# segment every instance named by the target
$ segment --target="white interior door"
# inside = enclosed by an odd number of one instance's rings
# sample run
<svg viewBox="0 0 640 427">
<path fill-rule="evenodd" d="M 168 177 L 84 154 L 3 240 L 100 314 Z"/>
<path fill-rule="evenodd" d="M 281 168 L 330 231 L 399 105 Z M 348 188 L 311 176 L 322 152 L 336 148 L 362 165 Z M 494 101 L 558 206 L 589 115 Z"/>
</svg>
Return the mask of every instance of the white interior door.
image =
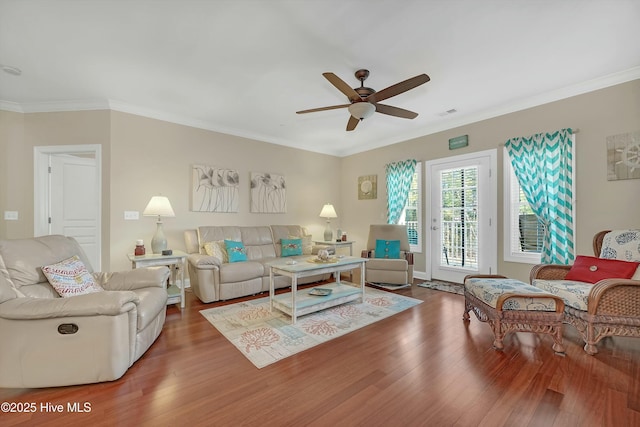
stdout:
<svg viewBox="0 0 640 427">
<path fill-rule="evenodd" d="M 68 153 L 57 148 L 50 152 L 44 150 L 36 151 L 36 195 L 35 224 L 36 235 L 51 234 L 60 234 L 75 238 L 83 249 L 95 271 L 101 270 L 100 208 L 101 193 L 99 152 L 81 151 L 73 146 Z M 36 147 L 44 149 L 48 147 Z"/>
<path fill-rule="evenodd" d="M 460 283 L 467 274 L 489 274 L 497 272 L 497 229 L 496 225 L 497 199 L 497 187 L 495 175 L 496 161 L 496 149 L 488 151 L 427 162 L 427 171 L 426 175 L 428 192 L 427 213 L 427 238 L 429 243 L 427 261 L 428 277 Z"/>
</svg>

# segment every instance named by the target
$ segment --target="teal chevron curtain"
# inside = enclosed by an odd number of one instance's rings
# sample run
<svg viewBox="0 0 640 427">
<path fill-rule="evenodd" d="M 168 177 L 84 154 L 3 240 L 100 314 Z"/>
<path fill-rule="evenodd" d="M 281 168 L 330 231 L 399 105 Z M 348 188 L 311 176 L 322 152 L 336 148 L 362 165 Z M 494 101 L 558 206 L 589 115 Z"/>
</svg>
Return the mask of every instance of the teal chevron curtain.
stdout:
<svg viewBox="0 0 640 427">
<path fill-rule="evenodd" d="M 572 191 L 573 176 L 572 165 L 572 129 L 563 129 L 552 133 L 542 133 L 527 137 L 510 138 L 505 144 L 519 183 L 533 211 L 545 226 L 545 232 L 541 257 L 542 264 L 568 264 L 574 259 Z"/>
<path fill-rule="evenodd" d="M 417 161 L 413 159 L 387 164 L 385 167 L 386 173 L 387 197 L 387 224 L 397 224 L 401 217 L 402 212 L 406 204 Z"/>
</svg>

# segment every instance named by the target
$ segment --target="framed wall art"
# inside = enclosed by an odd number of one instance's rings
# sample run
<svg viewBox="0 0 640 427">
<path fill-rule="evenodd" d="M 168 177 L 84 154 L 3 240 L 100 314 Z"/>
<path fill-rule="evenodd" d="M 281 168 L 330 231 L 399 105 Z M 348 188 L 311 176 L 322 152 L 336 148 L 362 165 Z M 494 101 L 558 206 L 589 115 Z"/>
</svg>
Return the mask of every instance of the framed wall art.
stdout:
<svg viewBox="0 0 640 427">
<path fill-rule="evenodd" d="M 193 165 L 192 170 L 192 203 L 191 210 L 197 212 L 238 212 L 239 196 L 239 175 L 237 170 L 231 169 L 220 168 L 204 165 Z"/>
<path fill-rule="evenodd" d="M 606 138 L 607 144 L 607 180 L 640 179 L 640 131 L 634 132 L 626 133 L 610 136 Z"/>
<path fill-rule="evenodd" d="M 358 199 L 361 200 L 373 199 L 377 199 L 377 175 L 367 175 L 358 177 Z"/>
<path fill-rule="evenodd" d="M 284 176 L 272 173 L 251 172 L 250 193 L 251 199 L 250 204 L 252 213 L 286 213 L 286 185 Z"/>
</svg>

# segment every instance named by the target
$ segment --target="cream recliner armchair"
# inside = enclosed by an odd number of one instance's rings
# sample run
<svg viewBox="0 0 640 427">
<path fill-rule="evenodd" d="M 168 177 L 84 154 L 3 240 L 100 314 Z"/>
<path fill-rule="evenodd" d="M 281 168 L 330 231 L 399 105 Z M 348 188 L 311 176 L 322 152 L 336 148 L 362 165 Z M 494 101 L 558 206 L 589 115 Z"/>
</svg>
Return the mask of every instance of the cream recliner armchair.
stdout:
<svg viewBox="0 0 640 427">
<path fill-rule="evenodd" d="M 165 287 L 169 272 L 166 266 L 112 273 L 94 273 L 81 247 L 73 238 L 57 235 L 34 238 L 0 241 L 0 387 L 23 388 L 61 386 L 109 381 L 120 378 L 134 362 L 142 356 L 160 334 L 165 321 L 167 294 Z M 97 283 L 106 291 L 61 298 L 49 283 L 41 267 L 57 263 L 75 255 L 79 256 Z"/>
<path fill-rule="evenodd" d="M 363 250 L 361 257 L 370 259 L 366 264 L 365 281 L 371 283 L 398 285 L 403 285 L 412 284 L 413 280 L 413 254 L 410 250 L 406 225 L 382 224 L 371 224 L 368 238 L 367 249 Z M 376 248 L 378 240 L 387 244 L 381 247 L 387 252 L 382 255 L 379 250 L 376 256 Z"/>
</svg>

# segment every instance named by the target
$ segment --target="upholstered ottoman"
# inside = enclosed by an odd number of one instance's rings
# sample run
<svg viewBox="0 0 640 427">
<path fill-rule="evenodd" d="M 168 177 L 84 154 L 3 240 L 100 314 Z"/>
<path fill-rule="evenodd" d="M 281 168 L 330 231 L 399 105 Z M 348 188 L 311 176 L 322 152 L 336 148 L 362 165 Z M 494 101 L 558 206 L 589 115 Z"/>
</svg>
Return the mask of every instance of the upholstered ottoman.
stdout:
<svg viewBox="0 0 640 427">
<path fill-rule="evenodd" d="M 489 323 L 493 330 L 494 336 L 493 346 L 498 350 L 503 349 L 503 337 L 510 332 L 524 332 L 543 333 L 551 335 L 554 340 L 553 350 L 557 353 L 565 353 L 562 338 L 562 330 L 564 303 L 562 299 L 526 283 L 516 280 L 497 275 L 480 275 L 478 276 L 467 276 L 464 281 L 465 309 L 463 320 L 470 320 L 469 311 L 473 310 L 480 321 Z"/>
</svg>

